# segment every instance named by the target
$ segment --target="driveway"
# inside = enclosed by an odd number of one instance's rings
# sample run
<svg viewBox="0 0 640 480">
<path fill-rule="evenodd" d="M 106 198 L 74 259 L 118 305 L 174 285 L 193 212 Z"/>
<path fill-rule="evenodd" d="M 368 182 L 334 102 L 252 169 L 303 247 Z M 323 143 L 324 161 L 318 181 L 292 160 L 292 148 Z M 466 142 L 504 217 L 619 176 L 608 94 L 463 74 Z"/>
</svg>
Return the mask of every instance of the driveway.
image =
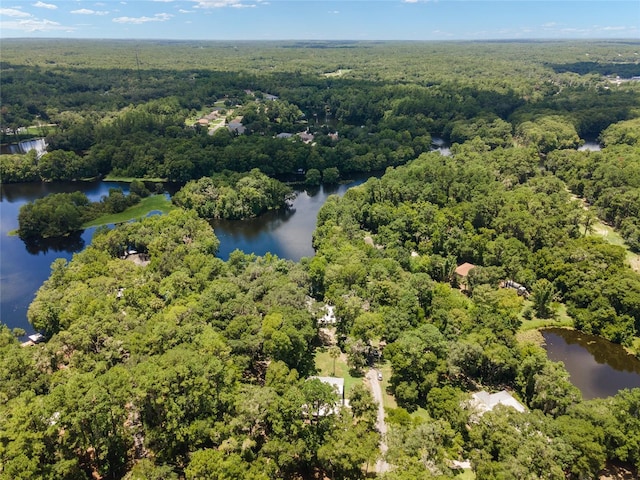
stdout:
<svg viewBox="0 0 640 480">
<path fill-rule="evenodd" d="M 374 369 L 370 369 L 366 375 L 374 399 L 378 404 L 377 427 L 381 435 L 380 451 L 383 457 L 386 454 L 387 450 L 386 440 L 387 428 L 385 421 L 385 417 L 383 403 L 383 399 L 381 383 L 378 379 L 378 371 Z M 383 473 L 389 471 L 390 467 L 388 463 L 382 458 L 377 461 L 375 468 L 377 473 Z"/>
</svg>

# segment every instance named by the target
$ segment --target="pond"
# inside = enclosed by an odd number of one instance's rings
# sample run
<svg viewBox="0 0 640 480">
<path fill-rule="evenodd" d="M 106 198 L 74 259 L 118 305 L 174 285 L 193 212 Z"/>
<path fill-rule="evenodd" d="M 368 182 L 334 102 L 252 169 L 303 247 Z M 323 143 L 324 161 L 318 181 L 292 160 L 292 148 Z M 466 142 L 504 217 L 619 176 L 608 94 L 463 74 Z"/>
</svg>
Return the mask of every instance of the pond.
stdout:
<svg viewBox="0 0 640 480">
<path fill-rule="evenodd" d="M 91 228 L 70 237 L 55 241 L 49 241 L 26 245 L 18 236 L 8 236 L 9 232 L 18 228 L 18 215 L 21 205 L 52 193 L 83 191 L 92 202 L 98 200 L 112 188 L 120 187 L 128 193 L 128 185 L 112 182 L 59 182 L 1 185 L 0 190 L 0 292 L 0 321 L 12 328 L 19 327 L 33 334 L 33 330 L 27 320 L 27 310 L 38 289 L 49 276 L 51 263 L 57 258 L 71 259 L 73 253 L 78 252 L 90 243 L 95 229 Z M 331 187 L 321 187 L 311 190 L 297 189 L 297 196 L 289 210 L 275 211 L 254 219 L 239 221 L 216 221 L 211 223 L 221 243 L 218 255 L 225 260 L 236 249 L 260 255 L 270 252 L 280 257 L 296 261 L 305 256 L 312 256 L 314 252 L 311 244 L 312 234 L 315 228 L 317 213 L 330 194 L 343 195 L 348 188 L 363 183 L 370 175 L 361 175 L 344 184 Z"/>
<path fill-rule="evenodd" d="M 589 335 L 573 330 L 554 328 L 541 330 L 546 343 L 545 348 L 550 359 L 554 361 L 562 361 L 570 375 L 571 382 L 581 391 L 584 399 L 601 398 L 614 395 L 621 389 L 640 387 L 640 360 L 626 352 L 623 347 L 596 336 Z"/>
</svg>

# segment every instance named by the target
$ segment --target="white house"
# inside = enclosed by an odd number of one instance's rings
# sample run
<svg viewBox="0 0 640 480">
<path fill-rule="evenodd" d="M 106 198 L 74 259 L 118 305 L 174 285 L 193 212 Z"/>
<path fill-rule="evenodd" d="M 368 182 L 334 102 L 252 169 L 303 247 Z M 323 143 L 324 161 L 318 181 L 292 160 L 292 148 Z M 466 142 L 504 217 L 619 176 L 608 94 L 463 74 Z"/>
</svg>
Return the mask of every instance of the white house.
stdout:
<svg viewBox="0 0 640 480">
<path fill-rule="evenodd" d="M 313 376 L 308 379 L 317 379 L 324 383 L 331 385 L 336 392 L 340 401 L 343 405 L 345 404 L 344 383 L 344 379 L 337 377 L 329 377 Z"/>
<path fill-rule="evenodd" d="M 490 395 L 488 392 L 484 391 L 477 392 L 472 395 L 471 405 L 475 408 L 479 415 L 481 415 L 488 411 L 491 411 L 496 405 L 505 405 L 513 408 L 519 412 L 525 412 L 525 407 L 508 392 L 504 390 Z"/>
</svg>

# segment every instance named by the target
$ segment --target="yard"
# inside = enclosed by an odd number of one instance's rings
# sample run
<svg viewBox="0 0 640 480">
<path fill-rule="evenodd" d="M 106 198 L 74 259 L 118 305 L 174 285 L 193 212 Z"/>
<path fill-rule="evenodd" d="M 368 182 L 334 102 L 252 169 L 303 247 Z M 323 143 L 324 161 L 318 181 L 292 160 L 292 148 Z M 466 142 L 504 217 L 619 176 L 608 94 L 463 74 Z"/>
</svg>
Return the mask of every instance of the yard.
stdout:
<svg viewBox="0 0 640 480">
<path fill-rule="evenodd" d="M 315 362 L 318 376 L 333 376 L 343 378 L 345 382 L 345 396 L 349 399 L 350 390 L 354 385 L 363 383 L 364 375 L 361 377 L 355 377 L 350 374 L 346 361 L 346 357 L 343 353 L 337 358 L 335 360 L 335 376 L 334 373 L 334 359 L 330 357 L 329 353 L 327 348 L 321 348 L 316 351 Z"/>
</svg>

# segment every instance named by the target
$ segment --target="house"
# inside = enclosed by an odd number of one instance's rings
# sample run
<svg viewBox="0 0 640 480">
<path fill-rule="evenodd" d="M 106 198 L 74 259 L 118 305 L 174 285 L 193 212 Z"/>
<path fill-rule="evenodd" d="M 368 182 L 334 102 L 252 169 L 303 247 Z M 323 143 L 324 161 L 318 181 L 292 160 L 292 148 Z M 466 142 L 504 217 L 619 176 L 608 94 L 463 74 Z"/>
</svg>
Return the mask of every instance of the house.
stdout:
<svg viewBox="0 0 640 480">
<path fill-rule="evenodd" d="M 455 269 L 455 274 L 461 279 L 467 277 L 472 269 L 476 266 L 470 263 L 464 263 L 460 265 Z"/>
<path fill-rule="evenodd" d="M 328 377 L 312 376 L 308 379 L 317 379 L 324 383 L 331 385 L 334 389 L 338 395 L 339 401 L 342 405 L 345 405 L 345 401 L 344 380 L 343 378 L 335 377 Z"/>
<path fill-rule="evenodd" d="M 471 270 L 475 268 L 476 266 L 470 263 L 464 263 L 460 265 L 455 269 L 455 283 L 460 286 L 461 291 L 465 292 L 469 292 L 468 285 L 468 276 Z"/>
<path fill-rule="evenodd" d="M 230 122 L 229 123 L 227 127 L 229 130 L 238 134 L 243 134 L 246 130 L 245 126 L 243 126 L 241 122 L 235 120 Z"/>
<path fill-rule="evenodd" d="M 276 138 L 285 139 L 291 138 L 294 135 L 291 133 L 284 132 L 276 135 Z"/>
<path fill-rule="evenodd" d="M 34 333 L 36 334 L 29 335 L 27 341 L 22 342 L 21 346 L 24 347 L 32 346 L 42 342 L 46 339 L 45 338 L 42 334 L 38 333 Z"/>
<path fill-rule="evenodd" d="M 475 392 L 472 396 L 471 404 L 476 410 L 481 417 L 486 411 L 491 411 L 498 405 L 504 405 L 513 408 L 519 412 L 525 412 L 525 407 L 508 392 L 504 390 L 493 394 L 484 391 Z"/>
<path fill-rule="evenodd" d="M 340 406 L 348 406 L 348 402 L 345 400 L 344 389 L 344 378 L 330 377 L 310 376 L 307 380 L 318 380 L 323 383 L 331 385 L 336 395 L 336 401 L 326 402 L 318 399 L 310 405 L 306 404 L 302 406 L 303 413 L 306 417 L 318 419 L 317 418 L 338 413 Z"/>
<path fill-rule="evenodd" d="M 36 344 L 43 342 L 45 339 L 44 335 L 43 335 L 40 333 L 36 333 L 28 336 L 29 340 Z"/>
<path fill-rule="evenodd" d="M 307 144 L 313 142 L 315 136 L 307 131 L 305 132 L 301 132 L 297 134 L 302 140 L 303 142 Z"/>
<path fill-rule="evenodd" d="M 270 94 L 264 94 L 263 96 L 265 100 L 274 101 L 278 99 L 278 96 Z"/>
</svg>

